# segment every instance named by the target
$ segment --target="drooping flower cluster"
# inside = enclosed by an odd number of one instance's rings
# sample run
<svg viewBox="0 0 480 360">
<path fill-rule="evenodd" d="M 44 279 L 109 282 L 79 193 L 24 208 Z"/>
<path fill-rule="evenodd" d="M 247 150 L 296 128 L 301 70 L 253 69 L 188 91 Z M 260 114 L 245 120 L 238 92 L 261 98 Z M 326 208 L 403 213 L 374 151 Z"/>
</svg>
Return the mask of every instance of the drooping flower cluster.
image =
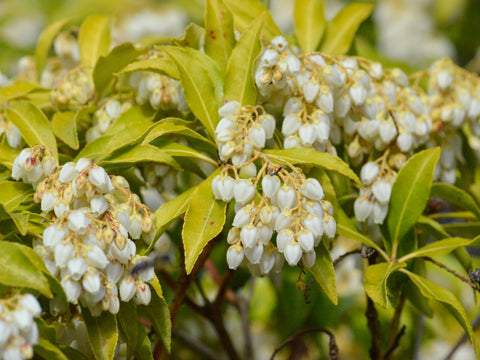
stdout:
<svg viewBox="0 0 480 360">
<path fill-rule="evenodd" d="M 0 359 L 29 359 L 33 357 L 33 346 L 38 344 L 39 338 L 39 331 L 37 325 L 34 320 L 35 317 L 39 317 L 42 312 L 41 306 L 33 295 L 28 293 L 21 295 L 16 295 L 12 297 L 4 299 L 0 299 Z"/>
<path fill-rule="evenodd" d="M 67 73 L 65 77 L 55 85 L 51 93 L 51 102 L 60 108 L 74 107 L 73 108 L 81 106 L 87 103 L 94 93 L 94 86 L 91 79 L 82 67 L 77 67 Z"/>
<path fill-rule="evenodd" d="M 111 124 L 124 112 L 129 109 L 132 105 L 129 101 L 125 101 L 121 102 L 114 98 L 109 98 L 97 109 L 93 115 L 93 122 L 92 127 L 89 128 L 86 133 L 86 139 L 88 143 L 103 135 L 107 132 Z"/>
<path fill-rule="evenodd" d="M 52 221 L 44 230 L 42 240 L 38 241 L 34 249 L 43 259 L 49 271 L 60 280 L 69 301 L 73 303 L 80 301 L 84 306 L 88 306 L 93 314 L 98 315 L 104 309 L 116 314 L 119 309 L 119 294 L 122 301 L 128 301 L 134 297 L 138 303 L 146 304 L 150 302 L 151 292 L 147 282 L 153 280 L 153 269 L 147 269 L 139 273 L 138 277 L 132 277 L 129 271 L 140 260 L 144 258 L 136 255 L 136 244 L 130 239 L 141 239 L 151 241 L 155 232 L 150 211 L 129 188 L 128 182 L 121 176 L 109 176 L 103 168 L 83 158 L 75 162 L 69 162 L 60 167 L 37 186 L 34 200 L 40 203 L 43 214 Z"/>
</svg>

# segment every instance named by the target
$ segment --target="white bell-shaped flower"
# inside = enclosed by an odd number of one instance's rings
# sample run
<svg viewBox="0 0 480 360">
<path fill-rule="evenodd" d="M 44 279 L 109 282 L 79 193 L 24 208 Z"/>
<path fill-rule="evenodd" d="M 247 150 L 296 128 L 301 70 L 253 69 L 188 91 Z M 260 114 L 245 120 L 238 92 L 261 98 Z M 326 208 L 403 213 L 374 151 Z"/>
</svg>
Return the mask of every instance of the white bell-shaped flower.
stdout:
<svg viewBox="0 0 480 360">
<path fill-rule="evenodd" d="M 384 181 L 378 181 L 372 186 L 372 190 L 373 194 L 379 203 L 383 204 L 388 204 L 391 194 L 392 186 L 390 182 Z"/>
<path fill-rule="evenodd" d="M 281 182 L 278 176 L 274 175 L 266 174 L 262 179 L 262 187 L 264 196 L 265 196 L 271 199 L 275 197 L 280 187 L 281 183 Z"/>
<path fill-rule="evenodd" d="M 234 188 L 234 196 L 237 203 L 244 204 L 249 202 L 254 198 L 255 194 L 255 188 L 251 181 L 246 179 L 239 179 L 235 181 Z"/>
<path fill-rule="evenodd" d="M 73 280 L 77 281 L 81 279 L 88 269 L 88 267 L 84 260 L 80 257 L 76 257 L 68 261 L 67 267 L 71 276 Z"/>
<path fill-rule="evenodd" d="M 284 254 L 284 255 L 287 262 L 290 266 L 296 266 L 300 260 L 302 256 L 302 250 L 300 246 L 296 243 L 289 242 L 285 247 Z"/>
<path fill-rule="evenodd" d="M 44 230 L 43 235 L 43 243 L 45 247 L 49 250 L 53 250 L 57 244 L 58 244 L 64 240 L 68 230 L 65 228 L 60 227 L 57 225 L 50 225 Z"/>
<path fill-rule="evenodd" d="M 296 133 L 299 129 L 302 124 L 302 122 L 300 116 L 299 117 L 297 113 L 289 113 L 284 119 L 282 126 L 282 134 L 286 136 L 292 135 Z"/>
<path fill-rule="evenodd" d="M 292 240 L 294 236 L 294 234 L 291 230 L 287 229 L 282 229 L 278 234 L 276 240 L 277 247 L 279 252 L 283 253 L 287 244 L 291 243 Z"/>
<path fill-rule="evenodd" d="M 314 214 L 310 214 L 305 217 L 302 221 L 302 225 L 308 230 L 314 234 L 315 238 L 320 238 L 323 236 L 324 232 L 324 224 L 322 220 L 319 216 Z"/>
<path fill-rule="evenodd" d="M 130 276 L 126 276 L 128 277 L 123 278 L 120 284 L 119 289 L 120 297 L 122 301 L 127 302 L 131 300 L 135 295 L 136 291 L 136 287 L 135 280 Z"/>
<path fill-rule="evenodd" d="M 316 258 L 316 254 L 314 250 L 310 250 L 312 251 L 304 252 L 302 255 L 302 263 L 305 268 L 310 268 L 314 266 Z"/>
<path fill-rule="evenodd" d="M 150 303 L 151 299 L 151 290 L 148 284 L 143 283 L 138 286 L 136 290 L 136 300 L 137 304 L 143 305 L 147 305 Z"/>
<path fill-rule="evenodd" d="M 375 224 L 381 224 L 383 223 L 388 211 L 388 204 L 383 204 L 376 202 L 373 205 L 372 217 Z"/>
<path fill-rule="evenodd" d="M 266 135 L 265 130 L 258 124 L 254 124 L 249 130 L 249 139 L 254 148 L 258 149 L 259 150 L 263 149 L 265 147 Z"/>
<path fill-rule="evenodd" d="M 363 184 L 366 186 L 370 185 L 377 177 L 379 173 L 380 169 L 378 165 L 373 162 L 367 162 L 362 168 L 360 173 L 360 177 Z"/>
<path fill-rule="evenodd" d="M 28 311 L 30 312 L 30 313 L 33 317 L 37 317 L 41 315 L 42 311 L 41 307 L 36 297 L 31 294 L 27 293 L 19 300 L 19 304 Z"/>
<path fill-rule="evenodd" d="M 98 272 L 92 268 L 90 268 L 87 273 L 83 276 L 82 283 L 83 288 L 89 293 L 93 295 L 95 295 L 99 293 L 101 287 L 101 283 L 100 276 Z"/>
<path fill-rule="evenodd" d="M 395 126 L 392 121 L 381 121 L 379 128 L 379 133 L 380 137 L 385 144 L 389 144 L 395 137 L 397 135 L 397 131 Z"/>
<path fill-rule="evenodd" d="M 269 243 L 273 234 L 273 228 L 261 222 L 258 222 L 256 226 L 258 230 L 259 234 L 259 241 L 265 245 Z"/>
<path fill-rule="evenodd" d="M 244 249 L 240 246 L 230 246 L 227 252 L 226 259 L 227 257 L 227 263 L 230 269 L 235 270 L 236 270 L 243 260 L 245 255 L 244 254 Z"/>
<path fill-rule="evenodd" d="M 373 209 L 373 205 L 369 199 L 365 197 L 360 197 L 355 200 L 354 205 L 354 210 L 355 216 L 357 220 L 362 222 L 366 220 L 370 215 Z"/>
<path fill-rule="evenodd" d="M 303 89 L 303 93 L 306 103 L 311 103 L 316 99 L 320 89 L 320 85 L 317 81 L 313 80 L 307 80 L 303 86 L 302 91 Z"/>
<path fill-rule="evenodd" d="M 310 124 L 304 124 L 300 127 L 299 132 L 299 137 L 301 142 L 303 146 L 307 147 L 311 147 L 312 145 L 315 141 L 317 136 L 316 133 L 314 126 Z"/>
<path fill-rule="evenodd" d="M 275 256 L 267 251 L 263 251 L 263 253 L 259 263 L 260 271 L 262 275 L 266 275 L 267 274 L 271 271 L 275 264 Z"/>
<path fill-rule="evenodd" d="M 71 303 L 75 303 L 81 294 L 82 288 L 79 282 L 75 281 L 70 278 L 66 278 L 60 282 L 65 292 L 66 298 L 67 296 L 67 301 Z"/>
<path fill-rule="evenodd" d="M 281 186 L 277 193 L 276 199 L 278 205 L 280 209 L 290 209 L 296 206 L 297 202 L 297 194 L 295 190 L 292 186 L 286 185 L 282 185 L 284 186 Z"/>
<path fill-rule="evenodd" d="M 63 165 L 63 166 L 60 172 L 58 180 L 63 183 L 67 183 L 72 181 L 78 174 L 78 173 L 75 168 L 76 164 L 73 162 L 68 162 Z"/>
<path fill-rule="evenodd" d="M 241 108 L 241 104 L 237 101 L 229 101 L 219 108 L 218 113 L 221 118 L 226 118 L 232 116 L 234 116 Z"/>
<path fill-rule="evenodd" d="M 248 225 L 243 226 L 240 232 L 240 238 L 242 243 L 245 248 L 250 248 L 254 246 L 257 242 L 259 238 L 259 233 L 257 228 L 252 224 L 248 224 Z"/>
<path fill-rule="evenodd" d="M 259 264 L 263 253 L 264 251 L 264 245 L 260 242 L 259 242 L 252 247 L 245 247 L 244 250 L 245 257 L 248 259 L 251 264 Z"/>
<path fill-rule="evenodd" d="M 70 242 L 60 242 L 55 246 L 54 253 L 55 265 L 60 268 L 62 268 L 66 267 L 69 260 L 75 256 L 75 250 L 73 246 Z"/>
<path fill-rule="evenodd" d="M 233 225 L 235 227 L 240 228 L 247 224 L 251 221 L 253 206 L 249 205 L 247 205 L 238 210 L 235 215 L 232 226 Z"/>
<path fill-rule="evenodd" d="M 303 251 L 307 252 L 313 250 L 314 246 L 314 236 L 312 232 L 306 229 L 302 229 L 297 235 L 297 239 L 300 246 L 303 250 Z"/>
<path fill-rule="evenodd" d="M 411 133 L 404 131 L 398 136 L 397 140 L 397 144 L 399 148 L 402 152 L 408 152 L 411 150 L 413 143 L 413 138 L 411 134 Z"/>
<path fill-rule="evenodd" d="M 293 215 L 289 209 L 286 209 L 281 212 L 278 215 L 276 219 L 274 228 L 277 232 L 287 228 L 292 224 L 294 220 L 294 216 Z"/>
<path fill-rule="evenodd" d="M 259 120 L 260 124 L 264 130 L 265 132 L 266 139 L 270 139 L 273 137 L 276 126 L 275 118 L 271 115 L 267 114 L 263 114 L 259 116 Z"/>
<path fill-rule="evenodd" d="M 83 212 L 79 210 L 73 212 L 68 215 L 68 225 L 69 229 L 79 234 L 84 234 L 87 232 L 88 226 L 91 224 L 91 220 L 86 216 L 84 212 Z"/>
<path fill-rule="evenodd" d="M 356 82 L 350 87 L 349 92 L 349 94 L 354 105 L 358 106 L 362 105 L 365 101 L 367 94 L 367 93 L 364 87 L 357 82 Z"/>
<path fill-rule="evenodd" d="M 336 233 L 336 223 L 333 217 L 328 215 L 324 217 L 323 222 L 324 230 L 324 234 L 328 237 L 326 238 L 331 238 L 335 237 Z"/>
<path fill-rule="evenodd" d="M 316 179 L 312 178 L 307 178 L 304 182 L 300 184 L 298 188 L 301 194 L 305 197 L 312 200 L 319 201 L 323 199 L 324 197 L 324 192 L 322 187 L 320 183 Z"/>
<path fill-rule="evenodd" d="M 109 263 L 109 261 L 104 252 L 99 246 L 96 245 L 92 245 L 90 251 L 89 249 L 86 253 L 86 261 L 88 265 L 95 267 L 99 269 L 104 269 Z"/>
</svg>

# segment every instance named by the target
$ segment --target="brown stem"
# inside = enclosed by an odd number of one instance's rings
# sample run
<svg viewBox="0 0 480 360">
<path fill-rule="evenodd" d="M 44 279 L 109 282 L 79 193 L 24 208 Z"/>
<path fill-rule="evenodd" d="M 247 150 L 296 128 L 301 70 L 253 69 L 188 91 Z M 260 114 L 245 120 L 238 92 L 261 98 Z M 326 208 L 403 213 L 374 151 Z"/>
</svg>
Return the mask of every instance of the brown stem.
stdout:
<svg viewBox="0 0 480 360">
<path fill-rule="evenodd" d="M 172 330 L 172 337 L 179 339 L 183 344 L 190 348 L 194 351 L 202 356 L 202 358 L 209 360 L 218 360 L 218 354 L 209 348 L 202 344 L 198 342 L 186 333 L 179 330 Z"/>
<path fill-rule="evenodd" d="M 361 253 L 361 249 L 357 249 L 353 250 L 343 254 L 333 261 L 333 266 L 335 266 L 345 259 L 347 257 L 354 254 L 359 254 Z"/>
<path fill-rule="evenodd" d="M 329 336 L 329 360 L 339 360 L 339 350 L 337 345 L 333 334 L 330 330 L 322 328 L 309 328 L 311 329 L 306 329 L 298 332 L 289 337 L 289 338 L 277 347 L 271 356 L 269 360 L 274 360 L 274 359 L 278 352 L 286 346 L 294 342 L 304 335 L 309 333 L 318 332 L 323 332 Z"/>
<path fill-rule="evenodd" d="M 457 272 L 443 264 L 429 257 L 422 257 L 427 261 L 428 261 L 445 270 L 453 275 L 462 281 L 470 286 L 470 287 L 478 292 L 480 292 L 480 287 L 475 284 L 471 281 L 465 277 L 457 273 Z"/>
<path fill-rule="evenodd" d="M 386 359 L 391 359 L 393 355 L 394 350 L 398 347 L 400 340 L 401 337 L 405 334 L 406 326 L 404 325 L 395 337 L 393 343 L 389 348 L 386 353 L 384 357 Z"/>
<path fill-rule="evenodd" d="M 401 314 L 404 306 L 405 300 L 405 296 L 402 292 L 393 317 L 390 331 L 390 335 L 388 343 L 387 351 L 383 358 L 386 360 L 391 360 L 393 356 L 394 351 L 399 344 L 399 340 L 401 336 L 405 330 L 403 326 L 402 329 L 398 334 L 398 329 L 400 321 Z"/>
<path fill-rule="evenodd" d="M 369 352 L 371 360 L 383 360 L 382 356 L 381 341 L 381 330 L 380 323 L 378 317 L 378 313 L 372 300 L 367 296 L 367 306 L 365 316 L 366 314 L 368 328 L 370 332 L 371 336 L 371 344 Z M 376 254 L 368 258 L 369 265 L 375 264 Z"/>
</svg>

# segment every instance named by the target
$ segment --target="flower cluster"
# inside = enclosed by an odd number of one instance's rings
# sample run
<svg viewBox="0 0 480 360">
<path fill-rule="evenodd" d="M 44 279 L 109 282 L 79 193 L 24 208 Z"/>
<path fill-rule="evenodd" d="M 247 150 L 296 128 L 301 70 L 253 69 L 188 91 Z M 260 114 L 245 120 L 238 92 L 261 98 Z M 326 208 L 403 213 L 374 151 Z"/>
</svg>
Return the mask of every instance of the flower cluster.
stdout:
<svg viewBox="0 0 480 360">
<path fill-rule="evenodd" d="M 0 359 L 29 359 L 33 357 L 33 346 L 39 343 L 39 333 L 37 325 L 34 321 L 34 317 L 39 317 L 42 312 L 40 305 L 35 297 L 31 294 L 27 294 L 21 295 L 16 295 L 10 298 L 4 299 L 0 299 Z"/>
<path fill-rule="evenodd" d="M 151 293 L 147 282 L 153 279 L 153 269 L 145 269 L 135 278 L 130 275 L 131 268 L 140 260 L 144 258 L 136 255 L 136 244 L 130 239 L 141 239 L 151 241 L 155 232 L 150 211 L 129 188 L 128 182 L 121 176 L 109 176 L 104 169 L 87 159 L 82 158 L 76 162 L 69 162 L 60 167 L 37 186 L 34 200 L 40 203 L 43 214 L 51 220 L 50 225 L 44 230 L 42 240 L 38 241 L 34 249 L 43 259 L 49 271 L 60 280 L 69 301 L 75 304 L 78 300 L 90 309 L 93 314 L 97 315 L 104 309 L 116 314 L 119 309 L 119 298 L 123 301 L 128 301 L 135 296 L 138 303 L 145 304 L 150 303 Z"/>
<path fill-rule="evenodd" d="M 122 113 L 129 109 L 132 105 L 130 102 L 126 101 L 121 102 L 114 98 L 109 98 L 100 105 L 93 115 L 93 122 L 92 127 L 89 128 L 86 133 L 86 139 L 88 143 L 103 135 L 107 132 L 112 122 L 118 118 Z"/>
<path fill-rule="evenodd" d="M 50 149 L 40 145 L 36 145 L 31 148 L 26 148 L 21 151 L 19 155 L 15 158 L 12 169 L 12 178 L 18 180 L 22 179 L 26 183 L 32 184 L 34 188 L 46 177 L 52 174 L 57 166 L 56 161 Z"/>
<path fill-rule="evenodd" d="M 81 106 L 87 103 L 94 93 L 94 86 L 91 79 L 82 67 L 77 67 L 67 73 L 65 77 L 55 85 L 51 93 L 51 102 L 60 108 L 74 107 L 73 108 Z"/>
</svg>

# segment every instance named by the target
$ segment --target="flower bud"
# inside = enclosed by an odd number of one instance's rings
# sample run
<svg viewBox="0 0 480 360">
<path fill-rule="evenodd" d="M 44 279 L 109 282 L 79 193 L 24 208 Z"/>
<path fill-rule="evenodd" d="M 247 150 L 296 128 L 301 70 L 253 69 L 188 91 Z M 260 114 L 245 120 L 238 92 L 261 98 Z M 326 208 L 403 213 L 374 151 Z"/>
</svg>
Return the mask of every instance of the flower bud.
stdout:
<svg viewBox="0 0 480 360">
<path fill-rule="evenodd" d="M 68 261 L 67 267 L 71 276 L 73 280 L 77 281 L 81 279 L 82 277 L 86 272 L 88 268 L 87 265 L 84 260 L 80 257 L 76 257 Z"/>
<path fill-rule="evenodd" d="M 290 186 L 286 185 L 282 185 L 284 186 L 281 186 L 277 193 L 276 199 L 279 207 L 281 209 L 290 209 L 296 206 L 297 202 L 297 194 L 294 188 Z"/>
<path fill-rule="evenodd" d="M 237 203 L 244 204 L 249 202 L 254 198 L 255 194 L 255 188 L 251 181 L 246 179 L 241 179 L 236 181 L 234 185 L 234 196 Z"/>
<path fill-rule="evenodd" d="M 378 165 L 373 162 L 368 162 L 362 167 L 360 175 L 363 185 L 367 186 L 371 184 L 377 177 L 379 173 L 380 169 Z"/>
<path fill-rule="evenodd" d="M 230 269 L 235 270 L 238 268 L 238 267 L 242 262 L 244 258 L 244 251 L 242 247 L 240 246 L 231 245 L 227 251 L 227 255 L 226 256 L 228 265 Z"/>
<path fill-rule="evenodd" d="M 137 304 L 146 305 L 150 304 L 151 298 L 151 292 L 150 288 L 148 284 L 142 283 L 144 284 L 139 285 L 136 290 L 136 300 Z"/>
<path fill-rule="evenodd" d="M 131 300 L 135 294 L 136 292 L 136 285 L 134 279 L 130 276 L 123 278 L 120 284 L 119 290 L 120 292 L 120 297 L 122 301 L 127 302 Z"/>
<path fill-rule="evenodd" d="M 373 207 L 371 202 L 370 201 L 370 200 L 365 197 L 360 197 L 355 200 L 354 204 L 354 208 L 355 216 L 357 220 L 362 222 L 366 220 L 370 215 L 372 211 Z"/>
<path fill-rule="evenodd" d="M 392 186 L 389 182 L 385 181 L 378 181 L 372 186 L 372 190 L 373 194 L 378 201 L 382 204 L 388 204 L 391 194 Z"/>
<path fill-rule="evenodd" d="M 259 237 L 258 229 L 253 225 L 252 224 L 248 224 L 248 225 L 243 226 L 240 232 L 240 238 L 242 243 L 245 248 L 250 248 L 254 246 L 257 242 Z"/>
<path fill-rule="evenodd" d="M 309 178 L 301 184 L 298 187 L 301 194 L 305 197 L 309 199 L 319 201 L 323 199 L 324 198 L 324 194 L 323 189 L 320 183 L 316 179 L 312 178 Z"/>
<path fill-rule="evenodd" d="M 302 250 L 300 246 L 296 243 L 292 244 L 291 242 L 285 245 L 284 255 L 287 262 L 290 266 L 296 266 L 300 260 L 302 256 Z"/>
<path fill-rule="evenodd" d="M 259 242 L 252 247 L 245 247 L 244 249 L 244 253 L 247 258 L 250 262 L 252 264 L 259 264 L 264 250 L 264 246 L 263 244 Z"/>
</svg>

